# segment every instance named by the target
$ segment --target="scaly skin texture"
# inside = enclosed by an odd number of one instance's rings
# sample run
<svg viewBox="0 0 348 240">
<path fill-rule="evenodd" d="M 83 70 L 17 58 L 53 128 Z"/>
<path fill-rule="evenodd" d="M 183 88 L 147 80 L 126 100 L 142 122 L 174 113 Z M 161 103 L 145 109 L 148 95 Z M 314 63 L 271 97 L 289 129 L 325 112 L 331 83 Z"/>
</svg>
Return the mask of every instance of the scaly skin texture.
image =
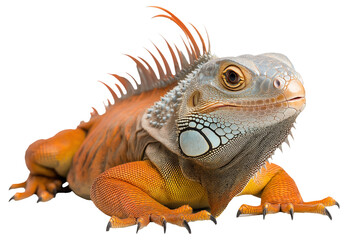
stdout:
<svg viewBox="0 0 348 240">
<path fill-rule="evenodd" d="M 249 194 L 260 197 L 262 203 L 258 206 L 242 205 L 236 214 L 264 214 L 282 212 L 288 213 L 293 217 L 294 212 L 307 212 L 325 214 L 331 218 L 326 206 L 339 205 L 331 196 L 320 201 L 304 202 L 292 178 L 280 167 L 266 161 L 287 138 L 296 118 L 305 106 L 305 93 L 300 77 L 287 57 L 276 53 L 220 58 L 211 55 L 200 33 L 194 28 L 202 44 L 202 52 L 189 30 L 174 14 L 156 6 L 166 14 L 155 16 L 167 18 L 174 22 L 184 31 L 189 43 L 187 50 L 188 60 L 183 53 L 166 42 L 175 68 L 175 76 L 171 71 L 168 62 L 157 48 L 164 65 L 163 70 L 157 58 L 150 52 L 158 69 L 159 80 L 150 65 L 142 58 L 137 59 L 129 56 L 136 64 L 142 84 L 135 91 L 127 78 L 112 73 L 126 88 L 128 93 L 119 99 L 111 88 L 106 84 L 116 103 L 107 105 L 105 114 L 101 115 L 94 109 L 88 122 L 83 122 L 75 129 L 61 131 L 50 139 L 40 140 L 29 146 L 25 158 L 30 174 L 25 182 L 11 185 L 11 189 L 24 187 L 25 191 L 14 195 L 10 200 L 20 200 L 36 194 L 41 202 L 51 200 L 57 192 L 73 191 L 81 197 L 92 200 L 99 209 L 111 217 L 106 229 L 137 225 L 137 231 L 152 222 L 162 225 L 165 231 L 167 222 L 185 227 L 191 233 L 188 221 L 211 220 L 216 223 L 216 219 L 235 196 Z M 69 182 L 69 188 L 62 188 L 62 183 Z"/>
</svg>

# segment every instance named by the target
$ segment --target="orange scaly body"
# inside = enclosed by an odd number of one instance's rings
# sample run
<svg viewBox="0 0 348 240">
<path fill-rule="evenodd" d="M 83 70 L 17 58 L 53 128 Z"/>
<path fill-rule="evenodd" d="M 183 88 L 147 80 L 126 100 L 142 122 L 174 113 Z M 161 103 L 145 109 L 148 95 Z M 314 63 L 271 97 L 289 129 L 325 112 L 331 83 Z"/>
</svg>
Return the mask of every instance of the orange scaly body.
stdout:
<svg viewBox="0 0 348 240">
<path fill-rule="evenodd" d="M 75 129 L 62 131 L 49 139 L 37 141 L 28 147 L 26 161 L 30 174 L 25 182 L 12 185 L 10 189 L 24 187 L 26 192 L 15 194 L 10 200 L 20 200 L 36 194 L 41 202 L 51 200 L 57 192 L 73 191 L 81 197 L 92 200 L 97 207 L 111 217 L 106 229 L 137 225 L 137 231 L 152 222 L 162 225 L 165 232 L 167 222 L 185 227 L 191 233 L 188 221 L 211 220 L 216 224 L 216 219 L 236 195 L 252 194 L 261 198 L 261 206 L 242 205 L 236 214 L 263 214 L 281 212 L 289 213 L 293 217 L 294 212 L 308 212 L 324 214 L 332 218 L 325 207 L 339 204 L 330 197 L 315 202 L 304 202 L 293 179 L 279 166 L 267 163 L 267 159 L 287 139 L 296 118 L 305 107 L 305 93 L 300 76 L 294 69 L 288 58 L 280 54 L 268 53 L 255 56 L 249 55 L 221 58 L 212 56 L 200 33 L 193 27 L 202 45 L 201 50 L 191 32 L 173 13 L 156 6 L 166 14 L 155 16 L 166 18 L 176 23 L 186 35 L 188 44 L 184 42 L 188 59 L 175 45 L 175 49 L 166 41 L 175 69 L 174 75 L 162 52 L 156 47 L 165 67 L 163 70 L 158 59 L 150 52 L 158 70 L 159 80 L 150 65 L 144 59 L 128 56 L 136 63 L 141 82 L 134 90 L 131 81 L 118 75 L 112 74 L 126 88 L 127 94 L 118 99 L 115 92 L 107 85 L 115 101 L 114 105 L 109 104 L 104 114 L 100 115 L 94 110 L 88 122 L 83 122 Z M 68 182 L 70 187 L 62 188 L 63 182 Z"/>
</svg>

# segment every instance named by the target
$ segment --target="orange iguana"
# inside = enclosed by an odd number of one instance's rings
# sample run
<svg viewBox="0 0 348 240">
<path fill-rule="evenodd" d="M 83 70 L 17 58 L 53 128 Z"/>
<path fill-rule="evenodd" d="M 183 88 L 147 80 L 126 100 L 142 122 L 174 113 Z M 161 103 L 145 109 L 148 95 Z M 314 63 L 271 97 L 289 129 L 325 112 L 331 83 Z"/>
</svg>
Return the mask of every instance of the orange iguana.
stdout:
<svg viewBox="0 0 348 240">
<path fill-rule="evenodd" d="M 157 16 L 170 19 L 180 27 L 188 39 L 186 46 L 188 60 L 181 51 L 166 42 L 175 68 L 175 75 L 171 70 L 167 61 L 160 50 L 156 47 L 164 65 L 164 70 L 159 60 L 149 51 L 156 65 L 159 79 L 152 67 L 142 58 L 129 57 L 136 63 L 141 82 L 135 90 L 128 79 L 113 74 L 128 90 L 120 99 L 108 85 L 104 84 L 110 91 L 116 103 L 109 105 L 105 113 L 100 115 L 94 110 L 89 122 L 83 122 L 75 129 L 62 131 L 51 138 L 34 142 L 27 150 L 25 158 L 30 173 L 26 182 L 11 185 L 11 189 L 23 187 L 26 191 L 14 195 L 10 200 L 20 200 L 36 194 L 41 202 L 51 200 L 57 192 L 70 190 L 61 186 L 67 181 L 71 190 L 81 197 L 92 200 L 97 207 L 111 217 L 106 229 L 137 225 L 137 231 L 152 222 L 162 225 L 165 231 L 167 222 L 190 229 L 188 222 L 198 220 L 211 220 L 216 223 L 215 217 L 219 216 L 233 197 L 249 193 L 261 198 L 261 204 L 257 206 L 242 205 L 236 214 L 264 214 L 282 212 L 288 213 L 293 217 L 294 212 L 320 213 L 331 217 L 325 206 L 339 205 L 331 196 L 320 201 L 304 202 L 292 178 L 280 167 L 266 161 L 287 138 L 296 118 L 305 106 L 305 91 L 300 77 L 287 57 L 274 53 L 219 58 L 213 55 L 196 28 L 192 26 L 202 46 L 200 48 L 189 30 L 174 14 L 160 7 L 156 7 L 165 13 Z"/>
</svg>

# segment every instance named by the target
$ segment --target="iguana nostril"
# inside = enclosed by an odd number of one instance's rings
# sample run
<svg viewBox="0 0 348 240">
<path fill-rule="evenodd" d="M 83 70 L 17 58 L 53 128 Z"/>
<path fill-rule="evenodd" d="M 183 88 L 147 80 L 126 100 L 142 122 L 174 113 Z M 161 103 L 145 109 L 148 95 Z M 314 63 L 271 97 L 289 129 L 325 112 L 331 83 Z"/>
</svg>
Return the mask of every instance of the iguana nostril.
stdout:
<svg viewBox="0 0 348 240">
<path fill-rule="evenodd" d="M 273 81 L 273 86 L 278 89 L 282 89 L 284 85 L 283 79 L 277 78 Z"/>
</svg>

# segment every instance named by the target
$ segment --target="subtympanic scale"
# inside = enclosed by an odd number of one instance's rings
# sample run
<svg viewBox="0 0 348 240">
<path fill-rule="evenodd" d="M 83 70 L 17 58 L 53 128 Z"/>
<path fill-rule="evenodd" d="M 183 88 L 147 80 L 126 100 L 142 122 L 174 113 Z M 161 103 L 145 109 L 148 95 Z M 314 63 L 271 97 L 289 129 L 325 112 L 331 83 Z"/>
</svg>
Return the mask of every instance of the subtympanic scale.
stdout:
<svg viewBox="0 0 348 240">
<path fill-rule="evenodd" d="M 220 146 L 228 143 L 228 141 L 236 137 L 237 135 L 245 133 L 245 129 L 240 128 L 236 124 L 226 121 L 222 119 L 207 115 L 196 115 L 183 119 L 178 122 L 179 134 L 179 141 L 180 147 L 183 153 L 187 156 L 192 157 L 196 157 L 204 154 L 208 152 L 209 150 L 217 148 Z"/>
</svg>

